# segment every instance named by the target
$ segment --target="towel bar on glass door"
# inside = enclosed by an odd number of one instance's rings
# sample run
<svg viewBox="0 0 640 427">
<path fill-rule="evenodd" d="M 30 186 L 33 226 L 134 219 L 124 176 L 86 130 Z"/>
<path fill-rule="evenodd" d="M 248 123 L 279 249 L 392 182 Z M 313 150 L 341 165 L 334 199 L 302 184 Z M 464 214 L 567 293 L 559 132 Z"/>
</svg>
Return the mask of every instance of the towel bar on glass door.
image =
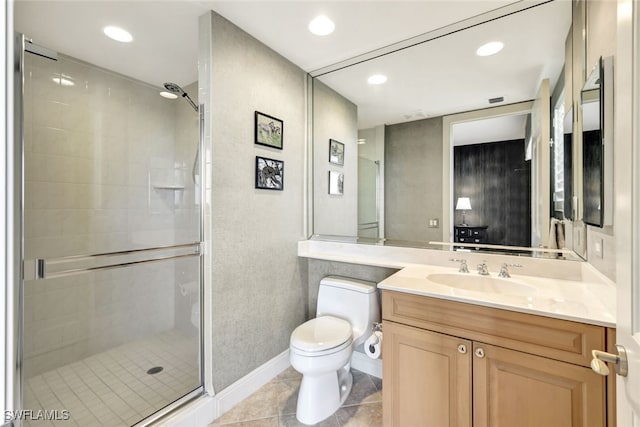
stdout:
<svg viewBox="0 0 640 427">
<path fill-rule="evenodd" d="M 198 256 L 204 253 L 204 242 L 194 242 L 194 243 L 121 251 L 87 255 L 78 255 L 47 259 L 25 260 L 24 264 L 25 280 L 39 280 L 56 278 L 91 272 L 101 271 L 148 263 L 158 262 L 167 260 Z M 96 261 L 103 258 L 116 257 L 131 255 L 143 255 L 154 252 L 182 250 L 190 250 L 189 252 L 148 258 L 89 267 L 68 269 L 52 272 L 48 272 L 48 266 L 81 261 Z"/>
</svg>

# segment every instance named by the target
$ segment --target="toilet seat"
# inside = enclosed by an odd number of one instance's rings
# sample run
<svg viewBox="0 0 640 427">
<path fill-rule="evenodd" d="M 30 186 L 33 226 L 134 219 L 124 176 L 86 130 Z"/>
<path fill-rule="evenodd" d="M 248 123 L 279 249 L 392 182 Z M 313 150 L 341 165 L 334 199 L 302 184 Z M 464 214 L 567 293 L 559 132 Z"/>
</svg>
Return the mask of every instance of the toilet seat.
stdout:
<svg viewBox="0 0 640 427">
<path fill-rule="evenodd" d="M 322 316 L 310 320 L 297 327 L 292 333 L 290 343 L 291 348 L 301 355 L 314 356 L 319 356 L 333 353 L 341 350 L 351 345 L 353 338 L 353 333 L 351 324 L 343 319 L 331 316 Z"/>
</svg>

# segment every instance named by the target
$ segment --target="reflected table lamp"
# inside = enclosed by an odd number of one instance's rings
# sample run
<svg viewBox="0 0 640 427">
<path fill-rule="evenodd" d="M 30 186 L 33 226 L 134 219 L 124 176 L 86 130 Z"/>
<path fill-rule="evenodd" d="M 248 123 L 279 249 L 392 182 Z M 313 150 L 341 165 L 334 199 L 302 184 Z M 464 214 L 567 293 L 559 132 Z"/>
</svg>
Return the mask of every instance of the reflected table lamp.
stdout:
<svg viewBox="0 0 640 427">
<path fill-rule="evenodd" d="M 457 199 L 456 210 L 461 210 L 462 212 L 462 221 L 461 225 L 465 226 L 467 225 L 465 219 L 465 211 L 467 210 L 471 210 L 470 198 L 466 197 L 460 197 Z"/>
</svg>

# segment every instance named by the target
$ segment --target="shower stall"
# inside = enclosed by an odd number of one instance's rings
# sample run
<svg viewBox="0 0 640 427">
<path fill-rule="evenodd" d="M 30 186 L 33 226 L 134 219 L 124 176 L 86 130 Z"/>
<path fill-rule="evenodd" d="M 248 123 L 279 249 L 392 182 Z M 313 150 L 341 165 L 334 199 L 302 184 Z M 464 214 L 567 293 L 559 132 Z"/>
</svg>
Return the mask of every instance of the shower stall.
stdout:
<svg viewBox="0 0 640 427">
<path fill-rule="evenodd" d="M 203 393 L 202 350 L 202 212 L 201 165 L 202 121 L 196 99 L 192 109 L 183 99 L 170 100 L 158 95 L 163 89 L 27 42 L 17 35 L 17 80 L 23 87 L 14 95 L 22 99 L 22 139 L 14 146 L 23 162 L 22 174 L 17 170 L 21 190 L 22 254 L 23 277 L 15 291 L 18 303 L 17 372 L 16 393 L 21 396 L 21 408 L 40 416 L 23 418 L 23 425 L 37 425 L 94 426 L 128 426 L 147 422 L 176 406 Z M 184 94 L 199 94 L 197 81 L 178 89 Z"/>
</svg>

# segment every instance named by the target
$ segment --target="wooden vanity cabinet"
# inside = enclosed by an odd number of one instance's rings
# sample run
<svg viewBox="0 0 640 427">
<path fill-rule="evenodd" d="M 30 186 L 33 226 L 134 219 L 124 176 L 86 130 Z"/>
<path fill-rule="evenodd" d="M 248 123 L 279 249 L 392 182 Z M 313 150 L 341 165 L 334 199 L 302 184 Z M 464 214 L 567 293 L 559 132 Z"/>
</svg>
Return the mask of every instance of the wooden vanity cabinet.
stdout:
<svg viewBox="0 0 640 427">
<path fill-rule="evenodd" d="M 605 394 L 604 379 L 587 368 L 538 356 L 481 343 L 474 343 L 473 372 L 473 427 L 507 426 L 536 427 L 540 426 L 569 427 L 605 426 Z M 476 353 L 481 348 L 483 352 L 483 357 L 477 357 Z"/>
<path fill-rule="evenodd" d="M 530 427 L 546 426 L 561 427 L 612 427 L 611 418 L 607 421 L 607 390 L 611 400 L 613 391 L 607 389 L 606 379 L 592 372 L 589 366 L 591 349 L 605 349 L 607 328 L 590 325 L 392 291 L 383 291 L 383 394 L 383 420 L 386 427 L 494 427 L 507 426 Z"/>
<path fill-rule="evenodd" d="M 443 426 L 451 426 L 468 427 L 472 426 L 471 404 L 472 400 L 472 360 L 470 356 L 472 345 L 471 341 L 391 322 L 384 321 L 383 359 L 383 382 L 383 417 L 385 426 Z M 465 354 L 459 350 L 463 346 Z"/>
</svg>

